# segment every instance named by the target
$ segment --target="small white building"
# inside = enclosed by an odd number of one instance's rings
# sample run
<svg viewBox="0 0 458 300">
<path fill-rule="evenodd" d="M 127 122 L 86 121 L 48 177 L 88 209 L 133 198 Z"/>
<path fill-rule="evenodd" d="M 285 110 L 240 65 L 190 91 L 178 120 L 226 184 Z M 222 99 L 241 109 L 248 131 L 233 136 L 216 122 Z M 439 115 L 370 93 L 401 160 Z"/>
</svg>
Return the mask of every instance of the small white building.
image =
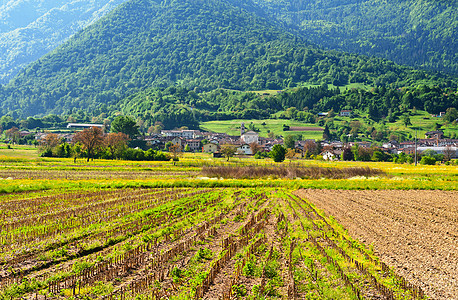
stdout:
<svg viewBox="0 0 458 300">
<path fill-rule="evenodd" d="M 92 124 L 74 123 L 68 123 L 67 128 L 82 128 L 82 129 L 86 128 L 90 128 L 95 127 L 104 128 L 104 125 L 102 124 Z"/>
<path fill-rule="evenodd" d="M 253 154 L 251 149 L 249 145 L 247 144 L 243 144 L 237 147 L 237 153 L 248 155 L 252 155 Z"/>
<path fill-rule="evenodd" d="M 341 116 L 350 117 L 351 117 L 352 110 L 341 110 L 339 115 Z"/>
<path fill-rule="evenodd" d="M 336 151 L 331 151 L 327 150 L 321 153 L 321 154 L 324 160 L 331 161 L 336 161 L 340 160 L 340 153 L 339 153 Z"/>
</svg>

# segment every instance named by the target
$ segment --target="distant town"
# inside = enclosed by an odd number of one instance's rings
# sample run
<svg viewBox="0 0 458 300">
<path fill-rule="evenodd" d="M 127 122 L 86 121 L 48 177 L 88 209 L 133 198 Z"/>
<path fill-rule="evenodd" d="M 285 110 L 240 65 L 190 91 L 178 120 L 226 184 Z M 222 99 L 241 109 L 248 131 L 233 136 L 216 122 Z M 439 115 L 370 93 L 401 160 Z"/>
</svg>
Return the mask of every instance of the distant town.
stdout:
<svg viewBox="0 0 458 300">
<path fill-rule="evenodd" d="M 161 150 L 166 149 L 167 144 L 179 145 L 183 151 L 213 153 L 218 157 L 222 145 L 230 144 L 236 147 L 236 154 L 241 155 L 254 155 L 253 151 L 270 152 L 274 145 L 284 145 L 286 141 L 282 138 L 276 138 L 262 137 L 256 132 L 251 130 L 247 130 L 243 122 L 240 127 L 240 135 L 229 135 L 224 133 L 204 132 L 206 131 L 184 129 L 178 130 L 162 130 L 158 133 L 141 136 L 137 139 L 143 140 L 148 148 Z M 350 142 L 346 143 L 339 141 L 331 141 L 325 140 L 317 142 L 311 139 L 294 141 L 294 149 L 299 157 L 304 157 L 304 153 L 319 150 L 316 154 L 321 156 L 325 160 L 343 160 L 343 153 L 346 148 L 357 146 L 362 149 L 370 149 L 373 151 L 377 150 L 383 153 L 393 155 L 398 155 L 402 153 L 406 155 L 412 155 L 419 154 L 425 151 L 434 151 L 434 153 L 442 155 L 448 160 L 458 158 L 458 139 L 448 139 L 444 138 L 444 133 L 440 130 L 427 132 L 424 137 L 420 137 L 416 141 L 408 141 L 400 142 L 394 141 L 386 142 L 381 145 L 376 146 L 369 142 Z M 77 131 L 85 128 L 96 127 L 104 128 L 104 124 L 92 124 L 68 123 L 67 128 Z M 72 143 L 74 132 L 60 133 L 58 136 L 68 143 Z M 34 139 L 39 143 L 49 132 L 39 132 L 34 134 Z M 27 131 L 19 131 L 21 137 L 27 136 L 34 133 Z"/>
</svg>

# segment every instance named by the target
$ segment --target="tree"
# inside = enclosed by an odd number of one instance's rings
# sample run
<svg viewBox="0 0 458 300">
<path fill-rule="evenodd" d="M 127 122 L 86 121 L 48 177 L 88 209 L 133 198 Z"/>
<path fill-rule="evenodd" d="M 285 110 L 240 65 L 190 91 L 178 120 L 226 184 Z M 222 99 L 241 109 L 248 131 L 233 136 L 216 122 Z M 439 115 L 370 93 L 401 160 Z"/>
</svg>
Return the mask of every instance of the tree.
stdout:
<svg viewBox="0 0 458 300">
<path fill-rule="evenodd" d="M 74 163 L 76 163 L 77 158 L 80 157 L 82 149 L 81 144 L 78 142 L 79 143 L 75 143 L 72 148 L 72 156 L 74 159 Z"/>
<path fill-rule="evenodd" d="M 428 156 L 423 156 L 420 161 L 420 164 L 425 165 L 434 165 L 436 163 L 436 159 L 434 157 Z"/>
<path fill-rule="evenodd" d="M 121 158 L 122 156 L 123 151 L 127 148 L 127 143 L 129 140 L 129 138 L 127 134 L 120 132 L 116 133 L 110 133 L 105 136 L 104 139 L 103 143 L 105 147 L 109 150 L 112 158 Z"/>
<path fill-rule="evenodd" d="M 443 153 L 445 162 L 446 161 L 450 161 L 452 158 L 456 153 L 456 151 L 452 146 L 448 145 L 447 145 L 444 150 Z"/>
<path fill-rule="evenodd" d="M 119 116 L 115 118 L 111 124 L 111 131 L 115 133 L 121 132 L 128 135 L 130 139 L 134 139 L 138 134 L 139 136 L 139 129 L 137 125 L 136 124 L 135 120 L 130 117 L 126 116 Z"/>
<path fill-rule="evenodd" d="M 351 120 L 349 127 L 350 125 L 351 131 L 350 129 L 350 134 L 351 134 L 355 137 L 357 137 L 359 132 L 361 132 L 362 128 L 362 125 L 360 121 L 358 120 L 353 120 L 352 122 Z"/>
<path fill-rule="evenodd" d="M 171 146 L 174 144 L 170 141 L 168 141 L 164 146 L 164 150 L 166 151 L 170 151 L 169 148 L 170 150 L 170 146 Z"/>
<path fill-rule="evenodd" d="M 313 154 L 313 155 L 317 155 L 321 152 L 320 151 L 318 144 L 314 141 L 310 140 L 305 143 L 303 151 L 304 151 L 304 155 L 307 159 L 308 158 Z"/>
<path fill-rule="evenodd" d="M 288 119 L 295 119 L 298 112 L 296 108 L 297 107 L 288 107 L 290 108 L 286 109 L 285 113 L 285 117 Z"/>
<path fill-rule="evenodd" d="M 171 144 L 173 145 L 169 146 L 169 150 L 172 154 L 173 155 L 173 159 L 174 161 L 178 160 L 178 155 L 180 154 L 182 150 L 182 146 L 177 143 L 178 144 Z"/>
<path fill-rule="evenodd" d="M 410 118 L 408 115 L 404 115 L 402 118 L 402 121 L 406 127 L 410 125 L 412 125 Z"/>
<path fill-rule="evenodd" d="M 258 152 L 262 151 L 263 148 L 257 143 L 255 142 L 253 142 L 249 144 L 250 148 L 252 154 L 254 155 Z"/>
<path fill-rule="evenodd" d="M 293 135 L 287 135 L 284 139 L 284 146 L 289 149 L 294 149 L 295 147 L 295 139 Z"/>
<path fill-rule="evenodd" d="M 330 131 L 328 125 L 326 124 L 324 128 L 323 134 L 322 136 L 324 140 L 329 140 L 331 137 Z"/>
<path fill-rule="evenodd" d="M 282 145 L 281 145 L 278 144 L 274 145 L 271 152 L 270 153 L 270 157 L 276 162 L 281 162 L 285 160 L 286 150 Z"/>
<path fill-rule="evenodd" d="M 101 128 L 97 127 L 90 127 L 92 128 L 87 128 L 75 134 L 73 141 L 75 143 L 80 142 L 83 148 L 87 153 L 87 161 L 94 158 L 94 153 L 98 148 L 102 146 L 103 142 L 103 132 Z"/>
<path fill-rule="evenodd" d="M 236 145 L 226 144 L 221 146 L 221 150 L 220 150 L 224 157 L 225 156 L 227 159 L 228 162 L 231 156 L 232 158 L 235 155 L 236 151 Z"/>
<path fill-rule="evenodd" d="M 354 159 L 354 155 L 350 147 L 346 147 L 346 149 L 345 147 L 342 153 L 342 160 L 347 161 L 353 161 Z"/>
<path fill-rule="evenodd" d="M 57 134 L 53 133 L 47 133 L 40 141 L 39 150 L 42 156 L 52 156 L 52 152 L 57 146 L 61 144 L 62 140 Z"/>
<path fill-rule="evenodd" d="M 353 157 L 355 161 L 359 161 L 360 160 L 359 153 L 359 144 L 357 144 L 355 143 L 351 149 L 352 153 L 353 153 Z"/>
<path fill-rule="evenodd" d="M 156 133 L 154 134 L 159 134 L 163 130 L 164 126 L 161 122 L 157 121 L 156 121 L 154 125 L 155 126 L 150 126 L 148 129 L 148 133 L 151 134 Z"/>
<path fill-rule="evenodd" d="M 458 119 L 458 110 L 454 107 L 449 107 L 451 108 L 447 108 L 446 113 L 444 117 L 444 119 L 446 122 L 453 123 L 454 121 Z"/>
<path fill-rule="evenodd" d="M 378 150 L 377 150 L 375 151 L 374 151 L 372 155 L 371 160 L 377 162 L 385 161 L 385 155 L 382 151 Z"/>
<path fill-rule="evenodd" d="M 18 143 L 18 142 L 20 138 L 20 133 L 18 128 L 16 127 L 12 127 L 4 132 L 6 138 L 7 138 L 14 143 Z"/>
<path fill-rule="evenodd" d="M 285 157 L 289 159 L 290 161 L 291 162 L 294 157 L 295 157 L 296 153 L 294 149 L 287 149 L 285 156 Z"/>
</svg>

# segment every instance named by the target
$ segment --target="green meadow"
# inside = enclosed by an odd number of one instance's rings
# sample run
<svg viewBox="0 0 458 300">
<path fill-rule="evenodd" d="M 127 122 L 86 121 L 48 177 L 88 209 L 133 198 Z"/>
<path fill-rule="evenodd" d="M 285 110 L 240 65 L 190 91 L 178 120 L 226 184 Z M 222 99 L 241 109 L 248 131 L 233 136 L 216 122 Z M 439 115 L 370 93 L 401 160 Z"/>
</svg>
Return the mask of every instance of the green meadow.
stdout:
<svg viewBox="0 0 458 300">
<path fill-rule="evenodd" d="M 235 120 L 214 121 L 202 122 L 200 127 L 204 130 L 219 133 L 224 133 L 235 136 L 240 135 L 240 129 L 241 123 L 244 123 L 247 131 L 250 130 L 248 126 L 253 125 L 261 137 L 268 137 L 269 132 L 273 132 L 277 136 L 296 135 L 301 134 L 303 139 L 313 139 L 318 140 L 322 138 L 322 127 L 315 124 L 310 124 L 297 121 L 278 119 L 252 120 L 235 119 Z M 301 127 L 316 128 L 316 130 L 294 131 L 283 131 L 284 125 L 292 127 Z"/>
</svg>

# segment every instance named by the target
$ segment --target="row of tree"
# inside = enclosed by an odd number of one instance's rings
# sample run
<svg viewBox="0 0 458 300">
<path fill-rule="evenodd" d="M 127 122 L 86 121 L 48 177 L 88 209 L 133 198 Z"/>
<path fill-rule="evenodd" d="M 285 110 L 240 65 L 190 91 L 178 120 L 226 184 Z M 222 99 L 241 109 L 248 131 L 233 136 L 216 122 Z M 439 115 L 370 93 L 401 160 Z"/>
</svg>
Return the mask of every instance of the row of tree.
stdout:
<svg viewBox="0 0 458 300">
<path fill-rule="evenodd" d="M 40 155 L 46 157 L 73 157 L 75 161 L 80 157 L 86 157 L 88 161 L 95 158 L 113 159 L 136 160 L 167 161 L 171 159 L 170 154 L 150 149 L 146 151 L 139 149 L 133 149 L 128 147 L 129 136 L 122 132 L 112 132 L 105 135 L 100 127 L 91 127 L 83 130 L 75 134 L 71 144 L 65 142 L 60 138 L 58 134 L 52 133 L 48 133 L 41 139 L 39 147 Z"/>
</svg>

